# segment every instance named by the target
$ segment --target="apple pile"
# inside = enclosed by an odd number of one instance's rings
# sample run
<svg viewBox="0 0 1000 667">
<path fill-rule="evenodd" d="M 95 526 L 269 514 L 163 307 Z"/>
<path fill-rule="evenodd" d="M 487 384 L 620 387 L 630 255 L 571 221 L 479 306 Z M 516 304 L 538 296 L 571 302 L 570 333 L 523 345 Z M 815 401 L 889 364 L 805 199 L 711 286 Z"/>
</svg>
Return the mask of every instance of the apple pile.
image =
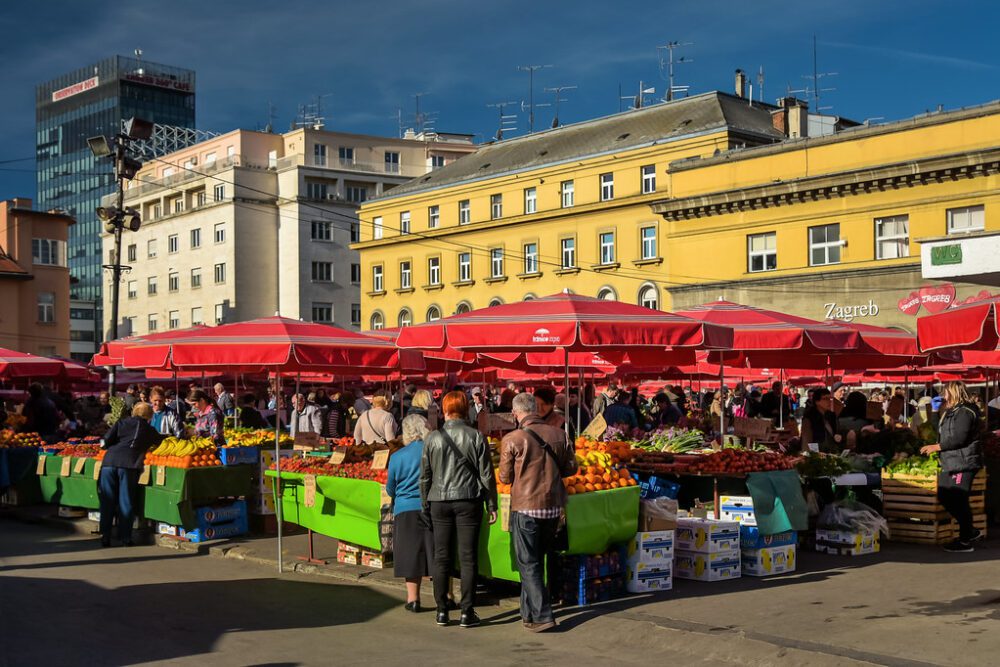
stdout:
<svg viewBox="0 0 1000 667">
<path fill-rule="evenodd" d="M 39 434 L 33 432 L 27 433 L 17 433 L 9 429 L 0 430 L 0 449 L 9 449 L 33 447 L 40 447 L 45 444 Z"/>
</svg>

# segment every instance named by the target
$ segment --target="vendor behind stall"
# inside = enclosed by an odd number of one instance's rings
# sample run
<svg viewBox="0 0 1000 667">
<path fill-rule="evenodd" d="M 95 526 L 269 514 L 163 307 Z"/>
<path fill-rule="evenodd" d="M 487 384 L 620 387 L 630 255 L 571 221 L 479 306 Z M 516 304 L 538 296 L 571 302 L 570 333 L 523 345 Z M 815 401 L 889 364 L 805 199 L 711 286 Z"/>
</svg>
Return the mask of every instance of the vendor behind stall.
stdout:
<svg viewBox="0 0 1000 667">
<path fill-rule="evenodd" d="M 371 409 L 367 410 L 359 417 L 354 430 L 354 438 L 356 443 L 371 444 L 385 444 L 395 438 L 397 425 L 395 419 L 386 409 L 388 405 L 388 399 L 382 395 L 373 396 Z"/>
<path fill-rule="evenodd" d="M 813 391 L 812 403 L 807 407 L 803 415 L 801 436 L 802 450 L 807 452 L 809 444 L 817 444 L 820 452 L 839 453 L 843 448 L 841 444 L 843 438 L 837 433 L 837 418 L 832 409 L 832 396 L 829 390 L 825 388 L 818 388 Z"/>
</svg>

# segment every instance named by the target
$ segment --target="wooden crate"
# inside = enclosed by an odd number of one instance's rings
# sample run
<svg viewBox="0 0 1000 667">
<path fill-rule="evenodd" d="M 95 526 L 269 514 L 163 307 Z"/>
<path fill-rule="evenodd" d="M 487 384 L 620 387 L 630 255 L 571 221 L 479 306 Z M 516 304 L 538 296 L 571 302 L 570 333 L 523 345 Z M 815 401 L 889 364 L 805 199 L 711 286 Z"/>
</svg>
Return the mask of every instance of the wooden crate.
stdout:
<svg viewBox="0 0 1000 667">
<path fill-rule="evenodd" d="M 882 473 L 883 514 L 888 521 L 891 540 L 899 542 L 942 544 L 955 539 L 958 534 L 958 526 L 937 499 L 937 476 L 931 477 L 908 475 L 890 475 Z M 970 503 L 974 516 L 974 526 L 986 534 L 985 497 L 987 474 L 983 471 L 975 477 L 970 495 Z"/>
</svg>

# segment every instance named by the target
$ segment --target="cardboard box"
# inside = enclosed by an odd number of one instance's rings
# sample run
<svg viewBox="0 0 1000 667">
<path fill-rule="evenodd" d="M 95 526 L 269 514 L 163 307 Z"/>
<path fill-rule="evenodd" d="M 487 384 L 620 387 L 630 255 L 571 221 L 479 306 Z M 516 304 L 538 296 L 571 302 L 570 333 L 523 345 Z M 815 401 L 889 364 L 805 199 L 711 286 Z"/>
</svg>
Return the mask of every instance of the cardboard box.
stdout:
<svg viewBox="0 0 1000 667">
<path fill-rule="evenodd" d="M 740 547 L 739 524 L 734 522 L 709 519 L 687 517 L 678 519 L 675 540 L 675 549 L 703 553 L 737 552 Z"/>
<path fill-rule="evenodd" d="M 671 530 L 675 530 L 677 526 L 677 501 L 665 497 L 652 500 L 640 500 L 639 521 L 638 531 L 643 532 L 651 532 Z M 672 508 L 674 519 L 664 518 L 664 511 L 668 514 Z"/>
<path fill-rule="evenodd" d="M 249 531 L 245 515 L 242 520 L 237 520 L 194 529 L 189 531 L 180 527 L 158 522 L 157 533 L 164 535 L 170 535 L 189 542 L 196 543 L 244 535 Z"/>
<path fill-rule="evenodd" d="M 626 588 L 630 593 L 659 592 L 672 590 L 673 572 L 671 563 L 651 565 L 639 562 L 634 564 L 630 563 L 627 568 L 626 581 Z"/>
<path fill-rule="evenodd" d="M 765 535 L 761 534 L 757 526 L 753 525 L 740 524 L 740 541 L 741 549 L 758 549 L 762 548 L 784 546 L 797 544 L 798 535 L 795 531 L 791 531 L 770 535 Z"/>
<path fill-rule="evenodd" d="M 756 525 L 756 519 L 753 507 L 753 501 L 751 496 L 736 496 L 722 495 L 720 498 L 720 518 L 723 520 L 734 521 L 741 524 L 752 525 Z"/>
<path fill-rule="evenodd" d="M 855 556 L 876 553 L 880 552 L 880 537 L 878 532 L 853 532 L 836 530 L 816 529 L 816 551 L 838 555 L 846 555 Z"/>
<path fill-rule="evenodd" d="M 204 526 L 246 518 L 247 506 L 245 501 L 241 499 L 228 504 L 219 504 L 195 508 L 195 515 L 199 526 Z"/>
<path fill-rule="evenodd" d="M 753 576 L 767 576 L 777 574 L 795 572 L 796 545 L 790 545 L 741 550 L 741 560 L 742 574 Z"/>
<path fill-rule="evenodd" d="M 382 569 L 392 565 L 392 561 L 391 554 L 380 554 L 365 550 L 361 551 L 361 565 L 373 568 Z"/>
<path fill-rule="evenodd" d="M 337 561 L 344 564 L 357 565 L 360 563 L 360 552 L 345 549 L 343 543 L 338 547 L 337 556 Z"/>
<path fill-rule="evenodd" d="M 671 530 L 651 532 L 638 532 L 627 545 L 627 560 L 629 564 L 644 564 L 648 566 L 668 564 L 668 566 L 672 563 L 674 552 L 675 533 Z"/>
<path fill-rule="evenodd" d="M 741 556 L 739 550 L 734 550 L 712 553 L 705 553 L 679 550 L 675 552 L 674 569 L 674 576 L 678 578 L 712 582 L 740 578 L 741 574 Z"/>
</svg>

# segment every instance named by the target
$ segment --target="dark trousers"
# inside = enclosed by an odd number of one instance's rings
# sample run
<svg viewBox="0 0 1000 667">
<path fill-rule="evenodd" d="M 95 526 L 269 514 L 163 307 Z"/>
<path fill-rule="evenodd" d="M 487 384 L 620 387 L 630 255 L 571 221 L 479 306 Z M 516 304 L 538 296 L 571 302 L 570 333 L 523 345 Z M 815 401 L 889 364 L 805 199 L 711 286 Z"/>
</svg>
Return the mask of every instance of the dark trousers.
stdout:
<svg viewBox="0 0 1000 667">
<path fill-rule="evenodd" d="M 512 512 L 510 520 L 510 528 L 521 580 L 520 611 L 523 623 L 546 623 L 554 620 L 551 605 L 550 595 L 544 580 L 546 556 L 552 553 L 560 519 L 538 519 L 519 512 Z"/>
<path fill-rule="evenodd" d="M 956 520 L 960 528 L 959 537 L 960 541 L 969 541 L 975 533 L 973 522 L 973 515 L 970 504 L 970 494 L 973 481 L 977 471 L 954 473 L 940 472 L 938 478 L 938 498 L 941 504 Z"/>
<path fill-rule="evenodd" d="M 461 584 L 461 597 L 460 606 L 463 613 L 473 610 L 474 606 L 477 571 L 477 556 L 479 533 L 484 511 L 482 499 L 468 500 L 430 502 L 430 509 L 434 543 L 434 563 L 433 586 L 436 605 L 439 612 L 446 610 L 449 579 L 452 569 L 453 542 L 457 540 L 457 548 L 460 568 Z"/>
<path fill-rule="evenodd" d="M 110 540 L 114 518 L 118 515 L 118 537 L 124 543 L 131 543 L 135 508 L 138 495 L 138 486 L 139 470 L 111 466 L 101 468 L 99 479 L 100 523 L 100 531 L 104 540 Z"/>
</svg>

